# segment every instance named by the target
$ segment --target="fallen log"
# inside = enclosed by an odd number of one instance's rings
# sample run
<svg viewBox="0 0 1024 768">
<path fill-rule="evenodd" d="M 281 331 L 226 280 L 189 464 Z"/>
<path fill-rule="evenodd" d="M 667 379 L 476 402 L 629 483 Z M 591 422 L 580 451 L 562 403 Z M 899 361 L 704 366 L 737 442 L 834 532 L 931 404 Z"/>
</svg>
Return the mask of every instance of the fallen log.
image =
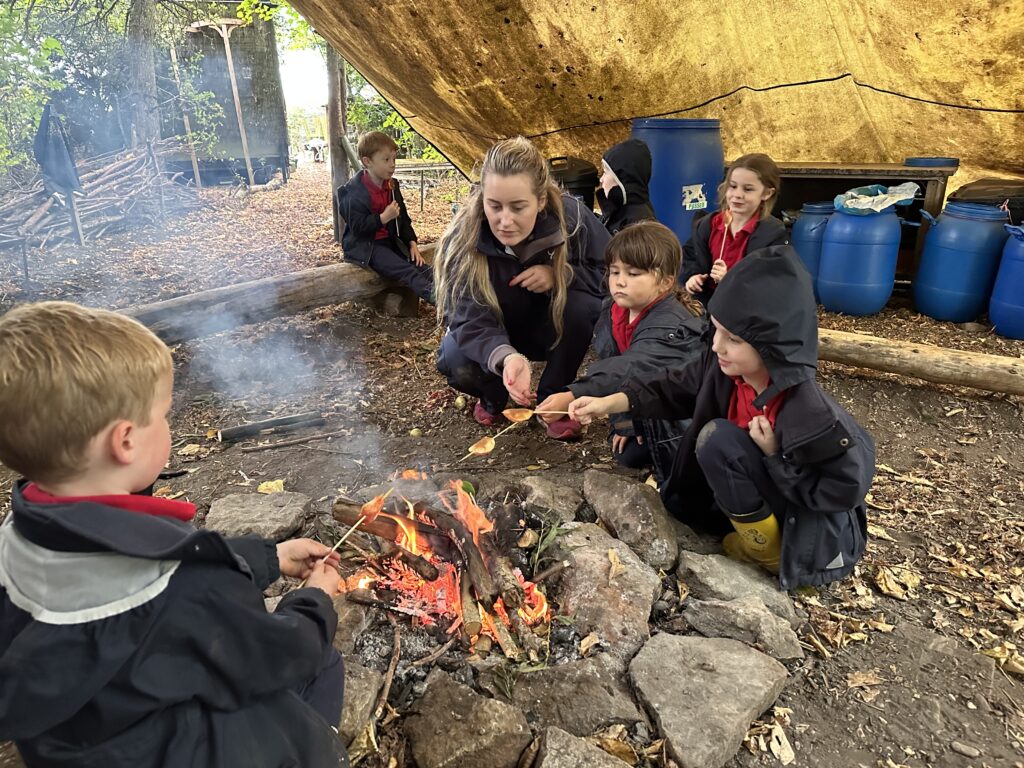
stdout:
<svg viewBox="0 0 1024 768">
<path fill-rule="evenodd" d="M 465 526 L 450 513 L 427 507 L 419 502 L 415 505 L 418 513 L 426 508 L 426 515 L 437 524 L 439 529 L 450 532 L 465 556 L 466 572 L 478 599 L 488 608 L 492 607 L 498 595 L 498 590 L 487 567 L 484 562 L 482 554 L 473 539 L 471 534 Z"/>
<path fill-rule="evenodd" d="M 257 435 L 264 431 L 275 427 L 290 426 L 303 422 L 313 421 L 322 418 L 320 412 L 308 412 L 284 417 L 280 417 L 247 423 L 217 431 L 217 439 L 221 442 L 229 442 L 246 437 Z"/>
<path fill-rule="evenodd" d="M 827 361 L 914 377 L 935 383 L 965 386 L 991 391 L 1024 396 L 1024 359 L 960 351 L 923 344 L 889 340 L 867 335 L 819 329 L 819 359 Z"/>
</svg>

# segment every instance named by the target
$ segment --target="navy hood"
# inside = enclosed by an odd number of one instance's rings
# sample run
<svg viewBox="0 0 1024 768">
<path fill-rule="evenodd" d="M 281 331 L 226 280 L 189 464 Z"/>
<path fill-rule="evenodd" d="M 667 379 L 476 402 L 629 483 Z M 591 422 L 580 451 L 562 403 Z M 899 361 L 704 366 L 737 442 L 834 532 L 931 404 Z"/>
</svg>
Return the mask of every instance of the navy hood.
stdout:
<svg viewBox="0 0 1024 768">
<path fill-rule="evenodd" d="M 781 391 L 815 377 L 818 357 L 818 330 L 816 306 L 810 275 L 791 246 L 781 245 L 761 249 L 745 256 L 726 275 L 716 289 L 708 305 L 709 314 L 731 333 L 752 345 L 761 356 L 771 376 L 771 384 L 753 403 L 760 408 Z"/>
<path fill-rule="evenodd" d="M 648 187 L 652 172 L 652 157 L 648 145 L 640 139 L 628 139 L 610 148 L 603 156 L 603 160 L 618 178 L 623 195 L 623 204 L 633 204 L 649 201 Z"/>
</svg>

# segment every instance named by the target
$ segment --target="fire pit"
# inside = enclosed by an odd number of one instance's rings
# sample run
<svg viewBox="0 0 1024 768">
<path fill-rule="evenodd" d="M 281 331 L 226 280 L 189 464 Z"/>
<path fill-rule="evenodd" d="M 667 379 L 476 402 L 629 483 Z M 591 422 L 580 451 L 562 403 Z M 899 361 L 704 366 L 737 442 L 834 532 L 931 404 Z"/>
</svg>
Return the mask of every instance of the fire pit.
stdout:
<svg viewBox="0 0 1024 768">
<path fill-rule="evenodd" d="M 408 617 L 414 627 L 439 628 L 451 637 L 462 636 L 468 650 L 487 653 L 495 642 L 508 660 L 542 662 L 550 657 L 551 608 L 542 588 L 525 577 L 522 569 L 529 565 L 524 549 L 537 543 L 537 534 L 528 526 L 522 511 L 512 504 L 497 505 L 488 514 L 478 505 L 469 484 L 453 479 L 437 492 L 426 491 L 425 498 L 412 498 L 399 487 L 388 490 L 363 504 L 341 497 L 333 503 L 333 518 L 374 538 L 374 550 L 355 547 L 363 562 L 345 581 L 348 600 Z M 407 470 L 398 481 L 418 481 L 428 479 L 422 473 Z M 414 482 L 406 485 L 414 489 L 424 487 Z"/>
</svg>

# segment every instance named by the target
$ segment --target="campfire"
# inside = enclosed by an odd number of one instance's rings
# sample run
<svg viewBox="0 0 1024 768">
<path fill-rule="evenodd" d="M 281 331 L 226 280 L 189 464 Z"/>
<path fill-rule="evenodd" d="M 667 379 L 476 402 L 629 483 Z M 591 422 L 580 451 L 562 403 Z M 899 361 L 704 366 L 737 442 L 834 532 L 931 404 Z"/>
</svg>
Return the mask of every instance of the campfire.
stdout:
<svg viewBox="0 0 1024 768">
<path fill-rule="evenodd" d="M 487 515 L 461 480 L 453 480 L 444 488 L 424 499 L 411 499 L 391 489 L 364 504 L 341 498 L 333 504 L 333 518 L 374 537 L 375 551 L 354 546 L 363 561 L 358 570 L 344 581 L 350 600 L 407 616 L 415 626 L 442 628 L 449 636 L 461 631 L 470 650 L 488 652 L 496 642 L 506 657 L 514 661 L 547 659 L 551 612 L 547 599 L 537 583 L 527 580 L 521 570 L 513 565 L 508 553 L 515 548 L 524 525 L 514 505 L 499 505 Z M 401 474 L 401 480 L 426 480 L 426 475 L 410 470 Z"/>
</svg>

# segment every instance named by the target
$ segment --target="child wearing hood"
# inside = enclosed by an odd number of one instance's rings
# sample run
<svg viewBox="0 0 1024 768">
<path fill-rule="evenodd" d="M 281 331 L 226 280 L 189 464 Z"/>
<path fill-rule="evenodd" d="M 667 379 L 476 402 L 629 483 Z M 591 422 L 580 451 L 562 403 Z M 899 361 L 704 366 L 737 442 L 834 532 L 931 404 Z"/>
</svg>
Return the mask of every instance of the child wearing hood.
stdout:
<svg viewBox="0 0 1024 768">
<path fill-rule="evenodd" d="M 652 156 L 646 143 L 638 139 L 628 139 L 610 148 L 604 155 L 602 161 L 603 172 L 599 180 L 601 186 L 597 193 L 597 199 L 602 213 L 601 220 L 612 236 L 625 227 L 638 221 L 657 220 L 651 204 L 648 189 L 652 172 Z"/>
<path fill-rule="evenodd" d="M 817 321 L 811 280 L 791 246 L 773 246 L 748 255 L 727 272 L 708 305 L 715 339 L 701 360 L 683 367 L 627 380 L 617 394 L 601 398 L 581 397 L 568 406 L 571 416 L 585 424 L 597 416 L 628 411 L 635 418 L 694 419 L 676 455 L 669 481 L 660 489 L 668 510 L 690 526 L 727 535 L 723 543 L 728 555 L 757 563 L 778 575 L 782 588 L 824 584 L 847 576 L 864 553 L 867 534 L 865 496 L 871 485 L 875 463 L 874 443 L 869 433 L 816 383 Z"/>
</svg>

